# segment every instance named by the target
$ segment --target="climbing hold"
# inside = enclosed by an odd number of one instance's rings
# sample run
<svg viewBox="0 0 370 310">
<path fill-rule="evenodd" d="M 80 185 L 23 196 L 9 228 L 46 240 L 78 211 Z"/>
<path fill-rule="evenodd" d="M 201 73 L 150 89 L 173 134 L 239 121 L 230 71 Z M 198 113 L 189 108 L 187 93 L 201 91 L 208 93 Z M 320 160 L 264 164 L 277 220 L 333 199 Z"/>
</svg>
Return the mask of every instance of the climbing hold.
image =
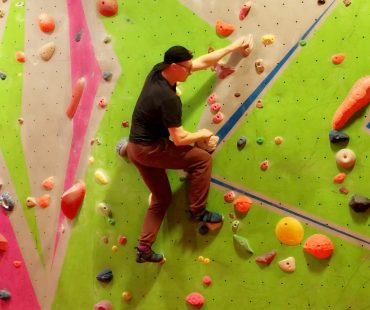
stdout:
<svg viewBox="0 0 370 310">
<path fill-rule="evenodd" d="M 237 212 L 242 213 L 247 213 L 250 209 L 252 205 L 252 200 L 248 197 L 244 195 L 241 195 L 237 197 L 234 202 L 234 207 Z"/>
<path fill-rule="evenodd" d="M 111 42 L 111 37 L 110 36 L 106 36 L 103 41 L 106 45 L 107 44 Z"/>
<path fill-rule="evenodd" d="M 75 39 L 75 42 L 80 42 L 80 41 L 82 37 L 82 28 L 81 30 L 77 32 L 74 39 Z"/>
<path fill-rule="evenodd" d="M 282 144 L 283 140 L 283 138 L 279 136 L 276 136 L 274 139 L 275 144 L 278 145 Z"/>
<path fill-rule="evenodd" d="M 110 17 L 116 15 L 118 10 L 118 5 L 117 0 L 98 0 L 97 3 L 97 9 L 101 15 L 105 16 L 106 17 Z"/>
<path fill-rule="evenodd" d="M 219 141 L 219 137 L 217 136 L 212 135 L 208 140 L 208 142 L 206 138 L 206 140 L 201 140 L 197 142 L 196 141 L 196 146 L 207 151 L 207 152 L 212 153 L 215 149 L 216 148 Z"/>
<path fill-rule="evenodd" d="M 103 72 L 103 79 L 108 82 L 109 81 L 112 79 L 112 73 L 110 72 Z"/>
<path fill-rule="evenodd" d="M 96 277 L 96 278 L 98 281 L 107 283 L 111 281 L 113 277 L 113 275 L 112 271 L 108 269 L 105 269 L 99 273 Z"/>
<path fill-rule="evenodd" d="M 322 5 L 326 3 L 326 0 L 319 0 L 317 1 L 318 5 Z"/>
<path fill-rule="evenodd" d="M 73 219 L 76 215 L 83 202 L 86 190 L 85 185 L 83 181 L 77 181 L 74 185 L 64 192 L 61 198 L 61 208 L 66 217 L 70 219 Z"/>
<path fill-rule="evenodd" d="M 246 146 L 247 142 L 247 138 L 245 136 L 241 136 L 241 138 L 240 136 L 237 142 L 237 146 L 238 150 L 241 150 Z"/>
<path fill-rule="evenodd" d="M 235 29 L 235 27 L 231 24 L 225 23 L 225 22 L 221 20 L 217 20 L 216 23 L 216 30 L 217 34 L 218 34 L 225 37 L 229 36 Z"/>
<path fill-rule="evenodd" d="M 46 61 L 50 60 L 54 53 L 56 47 L 54 42 L 49 42 L 42 46 L 39 50 L 39 56 L 45 61 Z"/>
<path fill-rule="evenodd" d="M 115 226 L 115 221 L 112 217 L 108 217 L 108 223 L 113 226 L 114 224 Z"/>
<path fill-rule="evenodd" d="M 256 107 L 260 109 L 264 108 L 263 107 L 263 103 L 262 99 L 258 99 L 256 103 Z"/>
<path fill-rule="evenodd" d="M 344 5 L 347 7 L 351 4 L 351 0 L 343 0 Z"/>
<path fill-rule="evenodd" d="M 103 109 L 104 108 L 107 106 L 107 102 L 105 98 L 101 98 L 98 102 L 98 106 Z"/>
<path fill-rule="evenodd" d="M 348 142 L 350 138 L 346 133 L 339 131 L 335 130 L 331 130 L 329 133 L 329 139 L 331 143 L 337 143 Z"/>
<path fill-rule="evenodd" d="M 260 163 L 260 168 L 262 171 L 266 171 L 269 167 L 269 161 L 267 160 L 265 160 Z"/>
<path fill-rule="evenodd" d="M 115 245 L 113 245 L 112 248 L 112 252 L 114 252 L 114 253 L 118 251 L 118 247 Z"/>
<path fill-rule="evenodd" d="M 131 293 L 127 291 L 126 291 L 122 293 L 122 299 L 127 302 L 131 301 L 133 297 Z"/>
<path fill-rule="evenodd" d="M 207 100 L 208 104 L 212 105 L 212 104 L 216 103 L 216 93 L 212 93 L 212 94 L 208 96 Z"/>
<path fill-rule="evenodd" d="M 262 137 L 257 137 L 256 142 L 257 144 L 262 145 L 263 144 L 265 139 Z"/>
<path fill-rule="evenodd" d="M 349 206 L 356 212 L 366 212 L 370 207 L 370 199 L 369 199 L 366 197 L 358 195 L 353 195 L 350 200 L 349 202 Z"/>
<path fill-rule="evenodd" d="M 209 227 L 205 224 L 206 225 L 201 225 L 198 230 L 198 232 L 202 235 L 206 235 L 209 231 Z"/>
<path fill-rule="evenodd" d="M 24 122 L 24 119 L 22 118 L 18 118 L 18 122 L 21 126 Z"/>
<path fill-rule="evenodd" d="M 218 103 L 214 103 L 210 106 L 212 107 L 210 108 L 212 113 L 214 113 L 214 114 L 220 111 L 221 107 L 222 106 Z"/>
<path fill-rule="evenodd" d="M 101 214 L 102 215 L 110 217 L 112 216 L 112 211 L 110 207 L 110 206 L 103 202 L 102 202 L 98 204 L 97 209 Z"/>
<path fill-rule="evenodd" d="M 273 250 L 260 256 L 256 257 L 255 261 L 258 263 L 265 264 L 269 265 L 273 260 L 275 257 L 277 253 L 276 250 Z"/>
<path fill-rule="evenodd" d="M 73 118 L 76 111 L 80 102 L 81 97 L 83 93 L 85 86 L 85 82 L 86 82 L 84 77 L 82 77 L 77 80 L 73 89 L 72 96 L 66 111 L 66 115 L 71 119 Z"/>
<path fill-rule="evenodd" d="M 304 40 L 300 40 L 299 43 L 300 46 L 306 46 L 307 44 L 308 43 Z"/>
<path fill-rule="evenodd" d="M 5 301 L 10 299 L 11 298 L 11 294 L 6 290 L 5 289 L 1 289 L 0 292 L 0 300 L 4 300 Z"/>
<path fill-rule="evenodd" d="M 267 34 L 262 36 L 261 41 L 265 46 L 273 44 L 275 40 L 275 36 L 271 34 Z"/>
<path fill-rule="evenodd" d="M 296 245 L 300 243 L 303 239 L 304 235 L 304 231 L 303 227 L 299 221 L 294 218 L 290 217 L 283 217 L 277 224 L 275 228 L 275 233 L 278 240 L 282 243 L 288 245 Z"/>
<path fill-rule="evenodd" d="M 6 238 L 0 233 L 0 252 L 5 252 L 8 248 L 8 242 Z"/>
<path fill-rule="evenodd" d="M 239 92 L 235 92 L 237 93 L 234 93 L 235 98 L 236 97 L 240 97 L 241 94 Z"/>
<path fill-rule="evenodd" d="M 127 242 L 127 237 L 126 237 L 122 235 L 121 234 L 118 238 L 118 241 L 120 245 L 125 245 Z"/>
<path fill-rule="evenodd" d="M 198 262 L 204 262 L 204 257 L 203 256 L 199 256 L 197 259 Z"/>
<path fill-rule="evenodd" d="M 101 240 L 104 244 L 108 244 L 109 243 L 109 239 L 108 236 L 102 236 Z"/>
<path fill-rule="evenodd" d="M 7 76 L 5 73 L 0 71 L 0 78 L 1 80 L 5 80 Z"/>
<path fill-rule="evenodd" d="M 205 300 L 205 299 L 201 294 L 196 292 L 193 292 L 188 295 L 187 295 L 185 299 L 187 303 L 194 307 L 198 307 L 199 308 L 204 304 Z"/>
<path fill-rule="evenodd" d="M 254 252 L 251 247 L 247 239 L 246 238 L 236 234 L 234 234 L 233 237 L 233 239 L 239 247 L 240 247 L 245 251 L 251 254 L 255 253 Z"/>
<path fill-rule="evenodd" d="M 346 173 L 342 172 L 340 173 L 339 173 L 335 176 L 333 180 L 335 184 L 336 183 L 341 183 L 345 180 L 346 176 Z"/>
<path fill-rule="evenodd" d="M 31 208 L 37 205 L 36 199 L 33 197 L 27 197 L 26 200 L 26 206 L 30 208 Z"/>
<path fill-rule="evenodd" d="M 22 264 L 22 262 L 18 260 L 15 260 L 14 259 L 13 264 L 15 268 L 20 268 Z"/>
<path fill-rule="evenodd" d="M 230 67 L 227 67 L 221 64 L 217 63 L 215 67 L 215 71 L 218 78 L 220 79 L 224 79 L 228 76 L 235 72 L 235 69 Z"/>
<path fill-rule="evenodd" d="M 126 120 L 121 122 L 122 127 L 127 128 L 129 127 L 129 121 Z"/>
<path fill-rule="evenodd" d="M 212 280 L 210 276 L 207 275 L 203 277 L 202 281 L 204 285 L 209 286 L 212 282 Z"/>
<path fill-rule="evenodd" d="M 55 27 L 55 22 L 53 18 L 49 15 L 45 13 L 41 14 L 40 14 L 38 18 L 38 25 L 40 30 L 45 33 L 50 33 L 54 31 Z"/>
<path fill-rule="evenodd" d="M 5 192 L 0 195 L 0 206 L 7 211 L 9 211 L 9 212 L 13 210 L 15 205 L 13 200 L 9 193 L 7 192 Z"/>
<path fill-rule="evenodd" d="M 0 18 L 3 18 L 5 16 L 5 12 L 1 10 L 0 11 Z"/>
<path fill-rule="evenodd" d="M 111 302 L 107 300 L 103 300 L 98 303 L 94 305 L 94 309 L 92 310 L 112 310 L 113 308 Z"/>
<path fill-rule="evenodd" d="M 55 177 L 51 176 L 49 177 L 42 182 L 42 186 L 44 189 L 49 191 L 53 189 L 55 183 L 54 178 Z"/>
<path fill-rule="evenodd" d="M 93 164 L 95 160 L 93 156 L 90 156 L 88 160 L 89 165 L 90 164 Z"/>
<path fill-rule="evenodd" d="M 24 63 L 25 61 L 25 56 L 24 52 L 20 51 L 17 51 L 15 55 L 16 60 L 19 62 Z"/>
<path fill-rule="evenodd" d="M 344 53 L 341 53 L 333 55 L 331 59 L 333 64 L 336 64 L 337 65 L 342 63 L 345 58 L 345 54 Z"/>
<path fill-rule="evenodd" d="M 104 172 L 101 170 L 96 170 L 94 174 L 95 179 L 101 184 L 104 185 L 108 184 L 108 179 Z"/>
<path fill-rule="evenodd" d="M 354 152 L 352 150 L 348 149 L 340 149 L 336 154 L 336 161 L 337 165 L 343 168 L 348 169 L 352 168 L 354 165 L 356 161 L 356 156 Z"/>
<path fill-rule="evenodd" d="M 263 59 L 257 59 L 255 62 L 255 68 L 257 73 L 259 74 L 263 73 L 265 69 L 263 61 Z"/>
<path fill-rule="evenodd" d="M 240 9 L 239 16 L 239 20 L 244 20 L 247 16 L 250 10 L 252 5 L 252 1 L 247 1 L 245 4 L 244 3 Z"/>
<path fill-rule="evenodd" d="M 282 270 L 286 272 L 294 272 L 295 270 L 295 258 L 293 257 L 289 257 L 285 259 L 278 262 L 278 264 L 281 269 Z"/>
<path fill-rule="evenodd" d="M 208 264 L 210 263 L 210 259 L 206 257 L 205 259 L 204 257 L 203 263 Z"/>
<path fill-rule="evenodd" d="M 45 194 L 45 195 L 40 196 L 37 201 L 37 204 L 42 208 L 46 208 L 48 207 L 50 203 L 51 197 L 49 194 Z"/>
<path fill-rule="evenodd" d="M 305 241 L 303 248 L 304 251 L 311 254 L 316 257 L 320 259 L 324 259 L 329 257 L 333 254 L 334 246 L 332 242 L 327 236 L 320 234 L 315 234 L 311 236 Z"/>
<path fill-rule="evenodd" d="M 235 192 L 233 191 L 229 191 L 225 193 L 224 196 L 224 201 L 230 203 L 234 201 L 235 197 Z"/>
<path fill-rule="evenodd" d="M 357 81 L 353 86 L 341 105 L 339 106 L 334 115 L 332 122 L 332 127 L 337 130 L 343 127 L 352 116 L 358 111 L 367 105 L 370 101 L 370 75 L 362 78 Z"/>
<path fill-rule="evenodd" d="M 240 225 L 240 221 L 238 220 L 234 220 L 232 223 L 232 231 L 235 233 L 237 233 L 238 230 Z"/>
<path fill-rule="evenodd" d="M 222 112 L 219 112 L 213 116 L 213 122 L 214 124 L 218 124 L 222 122 L 224 118 L 224 116 Z"/>
<path fill-rule="evenodd" d="M 339 192 L 346 195 L 350 192 L 349 191 L 345 186 L 341 186 L 339 189 Z"/>
</svg>

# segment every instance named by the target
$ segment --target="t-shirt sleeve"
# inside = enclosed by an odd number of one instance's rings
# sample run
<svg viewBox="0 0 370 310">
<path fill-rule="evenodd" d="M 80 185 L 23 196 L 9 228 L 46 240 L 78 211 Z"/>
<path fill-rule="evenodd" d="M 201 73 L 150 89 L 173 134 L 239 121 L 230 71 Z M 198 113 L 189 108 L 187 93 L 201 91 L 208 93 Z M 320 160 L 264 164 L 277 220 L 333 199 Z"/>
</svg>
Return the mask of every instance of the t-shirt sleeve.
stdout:
<svg viewBox="0 0 370 310">
<path fill-rule="evenodd" d="M 163 101 L 161 105 L 161 110 L 163 123 L 166 128 L 177 127 L 181 126 L 182 124 L 182 104 L 179 98 L 175 96 L 175 98 L 168 99 Z"/>
</svg>

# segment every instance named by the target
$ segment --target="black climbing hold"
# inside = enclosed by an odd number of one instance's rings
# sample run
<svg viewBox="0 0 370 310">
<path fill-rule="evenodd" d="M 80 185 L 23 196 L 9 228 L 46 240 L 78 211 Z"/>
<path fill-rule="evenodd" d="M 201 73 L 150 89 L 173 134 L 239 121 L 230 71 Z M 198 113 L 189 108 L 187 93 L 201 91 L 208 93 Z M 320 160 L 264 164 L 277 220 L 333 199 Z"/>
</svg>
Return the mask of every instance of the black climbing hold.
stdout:
<svg viewBox="0 0 370 310">
<path fill-rule="evenodd" d="M 202 225 L 201 227 L 200 225 L 199 232 L 201 235 L 206 235 L 209 231 L 209 229 L 207 225 Z"/>
<path fill-rule="evenodd" d="M 348 142 L 350 138 L 346 133 L 339 131 L 335 130 L 331 130 L 329 133 L 329 136 L 330 142 L 335 143 Z"/>
<path fill-rule="evenodd" d="M 0 71 L 0 78 L 1 80 L 5 80 L 7 76 L 6 74 Z"/>
<path fill-rule="evenodd" d="M 82 37 L 82 30 L 80 30 L 75 36 L 75 40 L 76 42 L 80 42 L 80 41 Z"/>
<path fill-rule="evenodd" d="M 356 212 L 366 212 L 370 207 L 370 199 L 369 199 L 366 197 L 358 195 L 353 195 L 349 202 L 349 206 Z"/>
<path fill-rule="evenodd" d="M 11 295 L 7 290 L 3 289 L 1 290 L 0 291 L 0 300 L 9 300 L 11 297 Z"/>
<path fill-rule="evenodd" d="M 239 138 L 237 142 L 237 148 L 240 150 L 242 150 L 245 146 L 247 142 L 247 141 L 246 137 L 243 136 Z"/>
<path fill-rule="evenodd" d="M 111 270 L 107 269 L 104 270 L 97 275 L 96 278 L 98 281 L 107 283 L 111 281 L 113 277 L 113 274 Z"/>
<path fill-rule="evenodd" d="M 110 81 L 112 78 L 112 73 L 110 72 L 104 72 L 103 75 L 103 79 L 106 81 Z"/>
</svg>

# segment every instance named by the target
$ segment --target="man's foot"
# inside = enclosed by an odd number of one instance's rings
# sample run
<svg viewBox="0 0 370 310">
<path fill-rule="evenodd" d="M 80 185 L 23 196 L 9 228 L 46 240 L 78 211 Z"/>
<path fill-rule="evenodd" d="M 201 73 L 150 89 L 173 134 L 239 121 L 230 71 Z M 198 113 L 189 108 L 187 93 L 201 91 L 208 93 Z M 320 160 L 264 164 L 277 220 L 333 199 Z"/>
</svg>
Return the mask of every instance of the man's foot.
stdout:
<svg viewBox="0 0 370 310">
<path fill-rule="evenodd" d="M 155 253 L 150 247 L 148 251 L 143 251 L 138 248 L 140 247 L 136 247 L 137 252 L 136 255 L 136 262 L 139 263 L 151 262 L 152 263 L 164 263 L 165 259 L 163 255 L 158 253 Z"/>
<path fill-rule="evenodd" d="M 190 211 L 192 220 L 196 221 L 201 222 L 212 224 L 216 224 L 224 222 L 223 221 L 223 216 L 220 214 L 219 213 L 206 210 L 204 210 L 199 213 L 193 213 L 191 212 Z"/>
</svg>

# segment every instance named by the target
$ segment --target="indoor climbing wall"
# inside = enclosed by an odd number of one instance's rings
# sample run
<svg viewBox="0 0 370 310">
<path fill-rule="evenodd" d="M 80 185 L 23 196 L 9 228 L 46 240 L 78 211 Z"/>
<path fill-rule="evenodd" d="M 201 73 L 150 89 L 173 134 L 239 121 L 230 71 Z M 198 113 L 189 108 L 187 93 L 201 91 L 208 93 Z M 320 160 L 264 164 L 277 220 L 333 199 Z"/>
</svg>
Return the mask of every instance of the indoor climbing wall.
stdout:
<svg viewBox="0 0 370 310">
<path fill-rule="evenodd" d="M 205 298 L 202 309 L 298 309 L 368 309 L 370 244 L 369 213 L 369 168 L 370 130 L 369 110 L 364 106 L 337 132 L 333 132 L 332 119 L 338 108 L 342 108 L 355 82 L 369 75 L 370 49 L 368 38 L 370 3 L 365 0 L 342 1 L 243 1 L 147 0 L 141 1 L 41 0 L 25 1 L 1 0 L 0 5 L 0 271 L 0 309 L 95 309 L 148 309 L 190 309 L 185 300 L 190 293 L 198 293 Z M 134 166 L 114 152 L 118 139 L 128 136 L 132 112 L 146 75 L 155 63 L 162 61 L 164 50 L 173 45 L 183 45 L 191 49 L 196 57 L 228 44 L 240 36 L 247 36 L 252 48 L 248 58 L 236 53 L 222 60 L 215 69 L 194 73 L 180 86 L 185 129 L 210 128 L 221 140 L 213 155 L 213 173 L 208 207 L 226 216 L 222 228 L 205 234 L 199 225 L 189 221 L 187 216 L 186 183 L 180 171 L 168 171 L 174 198 L 153 249 L 166 255 L 166 264 L 136 264 L 134 250 L 148 203 L 148 191 Z M 352 156 L 349 150 L 341 157 L 337 151 L 351 149 L 356 155 L 355 165 L 344 168 L 335 161 Z M 364 198 L 363 213 L 348 207 L 353 194 Z M 226 36 L 217 33 L 216 24 L 234 30 Z M 318 233 L 321 239 L 316 252 L 309 249 Z"/>
</svg>

